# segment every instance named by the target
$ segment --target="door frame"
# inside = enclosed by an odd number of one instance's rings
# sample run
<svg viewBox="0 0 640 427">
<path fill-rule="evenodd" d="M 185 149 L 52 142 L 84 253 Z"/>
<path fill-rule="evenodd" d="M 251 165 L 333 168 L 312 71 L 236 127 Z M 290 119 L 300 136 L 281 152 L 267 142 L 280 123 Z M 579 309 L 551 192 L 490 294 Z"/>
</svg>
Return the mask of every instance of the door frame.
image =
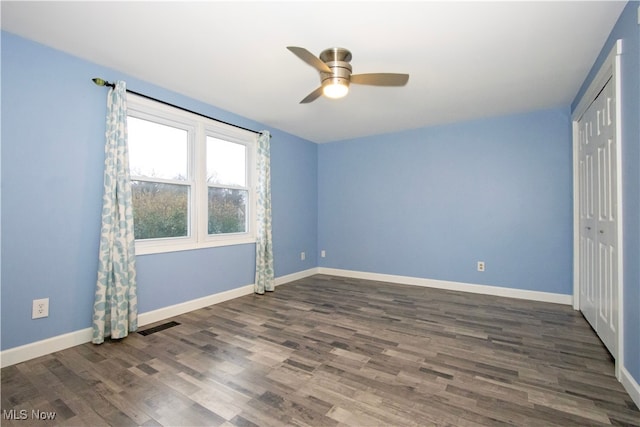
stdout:
<svg viewBox="0 0 640 427">
<path fill-rule="evenodd" d="M 621 380 L 621 369 L 624 365 L 623 360 L 624 351 L 623 294 L 623 234 L 622 175 L 622 160 L 621 134 L 622 130 L 620 60 L 622 52 L 622 40 L 617 40 L 595 77 L 579 101 L 572 115 L 573 151 L 573 247 L 573 309 L 580 310 L 580 287 L 579 274 L 580 268 L 579 245 L 580 227 L 579 194 L 579 170 L 578 165 L 579 145 L 578 122 L 583 115 L 610 79 L 614 86 L 616 118 L 615 122 L 616 156 L 616 192 L 617 214 L 617 240 L 616 244 L 618 277 L 617 290 L 617 309 L 616 352 L 613 356 L 615 360 L 615 372 L 617 379 Z"/>
</svg>

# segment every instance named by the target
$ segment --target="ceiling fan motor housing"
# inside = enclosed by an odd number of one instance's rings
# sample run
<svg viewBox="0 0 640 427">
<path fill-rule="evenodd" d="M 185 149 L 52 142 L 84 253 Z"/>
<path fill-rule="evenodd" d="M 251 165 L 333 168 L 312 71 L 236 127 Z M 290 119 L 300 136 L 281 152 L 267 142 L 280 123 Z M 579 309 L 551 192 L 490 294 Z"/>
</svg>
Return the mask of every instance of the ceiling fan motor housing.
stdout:
<svg viewBox="0 0 640 427">
<path fill-rule="evenodd" d="M 320 72 L 321 79 L 323 86 L 329 84 L 341 84 L 347 86 L 349 85 L 352 68 L 349 62 L 352 58 L 352 56 L 349 50 L 342 48 L 331 48 L 323 51 L 319 56 L 322 61 L 331 69 L 331 73 Z"/>
</svg>

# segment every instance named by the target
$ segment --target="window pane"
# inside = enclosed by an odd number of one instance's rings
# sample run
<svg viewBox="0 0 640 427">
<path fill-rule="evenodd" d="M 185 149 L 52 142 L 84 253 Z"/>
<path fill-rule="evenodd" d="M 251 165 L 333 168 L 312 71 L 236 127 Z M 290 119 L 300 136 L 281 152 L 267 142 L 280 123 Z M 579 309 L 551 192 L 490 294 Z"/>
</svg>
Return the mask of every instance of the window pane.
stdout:
<svg viewBox="0 0 640 427">
<path fill-rule="evenodd" d="M 214 188 L 210 187 L 208 190 L 208 234 L 238 233 L 247 231 L 247 225 L 246 221 L 248 192 L 243 190 L 239 190 L 222 188 Z"/>
<path fill-rule="evenodd" d="M 134 210 L 134 233 L 136 239 L 145 239 L 175 237 L 184 237 L 189 235 L 188 205 L 189 199 L 189 186 L 138 181 L 132 181 L 132 186 Z"/>
<path fill-rule="evenodd" d="M 129 116 L 128 121 L 128 134 L 130 165 L 130 173 L 134 176 L 143 176 L 167 179 L 186 180 L 188 176 L 188 131 L 165 125 Z"/>
<path fill-rule="evenodd" d="M 231 185 L 244 187 L 246 184 L 246 147 L 245 145 L 222 140 L 213 137 L 207 136 L 206 142 L 207 172 L 207 182 L 212 184 Z"/>
</svg>

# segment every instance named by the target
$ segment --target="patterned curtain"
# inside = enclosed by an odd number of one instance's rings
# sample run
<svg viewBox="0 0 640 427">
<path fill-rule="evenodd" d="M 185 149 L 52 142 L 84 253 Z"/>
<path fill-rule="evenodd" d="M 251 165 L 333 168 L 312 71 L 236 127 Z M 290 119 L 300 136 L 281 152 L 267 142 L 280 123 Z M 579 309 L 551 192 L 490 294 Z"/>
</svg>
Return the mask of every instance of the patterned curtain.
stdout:
<svg viewBox="0 0 640 427">
<path fill-rule="evenodd" d="M 93 343 L 98 344 L 104 342 L 104 337 L 110 335 L 112 339 L 125 338 L 129 331 L 137 330 L 137 296 L 132 196 L 129 168 L 127 140 L 127 121 L 126 88 L 125 82 L 118 81 L 113 89 L 109 90 L 107 104 L 104 187 L 98 273 L 93 314 Z"/>
<path fill-rule="evenodd" d="M 257 226 L 256 249 L 256 270 L 255 277 L 254 292 L 258 294 L 263 294 L 267 291 L 274 291 L 274 264 L 272 246 L 271 190 L 270 165 L 270 134 L 266 131 L 262 131 L 257 140 L 258 145 L 257 150 L 258 188 L 257 189 Z"/>
</svg>

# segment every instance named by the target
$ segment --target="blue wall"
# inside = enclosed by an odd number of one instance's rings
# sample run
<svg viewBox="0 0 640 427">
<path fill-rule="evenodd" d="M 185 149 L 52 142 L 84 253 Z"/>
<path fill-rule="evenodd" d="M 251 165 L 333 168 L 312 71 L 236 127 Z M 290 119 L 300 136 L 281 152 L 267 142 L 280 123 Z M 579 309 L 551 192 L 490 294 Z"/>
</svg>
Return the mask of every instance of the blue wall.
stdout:
<svg viewBox="0 0 640 427">
<path fill-rule="evenodd" d="M 317 146 L 310 142 L 135 79 L 113 70 L 102 67 L 4 32 L 2 36 L 2 172 L 1 348 L 5 349 L 90 327 L 96 277 L 104 160 L 104 140 L 106 105 L 106 89 L 95 86 L 90 78 L 125 79 L 130 89 L 236 124 L 258 130 L 267 129 L 272 132 L 272 177 L 273 231 L 276 277 L 315 267 L 317 208 Z M 139 308 L 141 313 L 253 283 L 254 279 L 255 244 L 138 256 Z M 31 320 L 32 299 L 50 297 L 50 317 Z M 300 251 L 307 251 L 307 261 L 300 261 Z"/>
<path fill-rule="evenodd" d="M 320 145 L 318 159 L 319 250 L 326 250 L 327 258 L 320 258 L 320 266 L 353 270 L 567 294 L 572 294 L 572 187 L 570 122 L 568 109 L 555 109 L 533 113 L 402 132 Z M 482 273 L 476 271 L 476 261 L 486 262 L 486 271 Z"/>
<path fill-rule="evenodd" d="M 587 78 L 581 88 L 572 105 L 574 109 L 618 39 L 622 39 L 623 49 L 621 60 L 622 99 L 621 103 L 623 122 L 621 147 L 622 161 L 623 211 L 623 232 L 624 268 L 623 276 L 624 332 L 624 365 L 636 382 L 640 384 L 640 27 L 637 22 L 639 1 L 630 1 L 624 9 Z"/>
</svg>

